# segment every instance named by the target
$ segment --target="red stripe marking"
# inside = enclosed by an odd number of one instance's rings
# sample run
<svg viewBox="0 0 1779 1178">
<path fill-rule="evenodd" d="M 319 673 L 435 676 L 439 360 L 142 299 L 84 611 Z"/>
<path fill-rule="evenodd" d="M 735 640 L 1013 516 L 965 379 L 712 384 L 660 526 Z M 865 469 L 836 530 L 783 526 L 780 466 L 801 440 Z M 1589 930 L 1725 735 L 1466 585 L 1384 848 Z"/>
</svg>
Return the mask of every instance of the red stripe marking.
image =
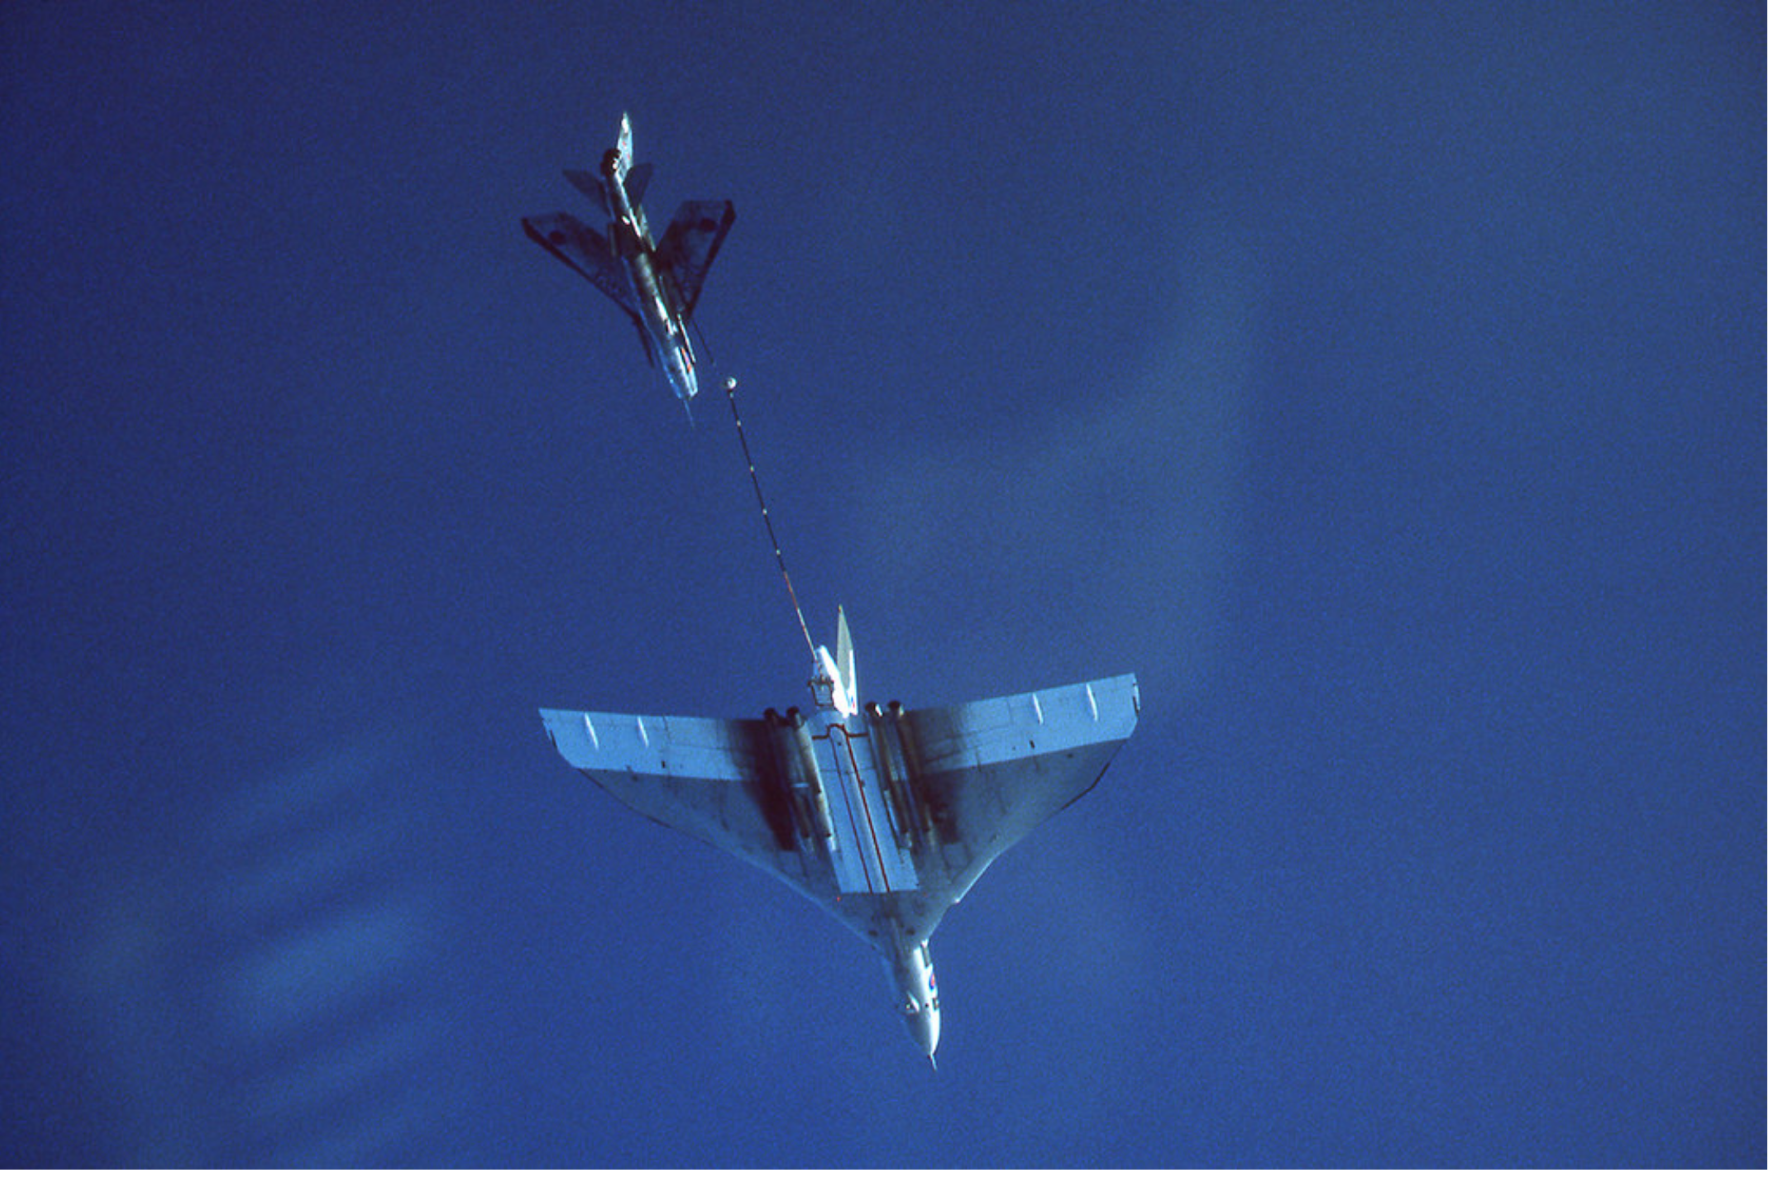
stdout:
<svg viewBox="0 0 1779 1178">
<path fill-rule="evenodd" d="M 884 866 L 884 853 L 877 839 L 877 825 L 872 820 L 872 807 L 865 794 L 865 774 L 859 771 L 859 763 L 852 752 L 852 734 L 839 724 L 828 724 L 825 739 L 834 758 L 834 772 L 843 778 L 845 771 L 840 762 L 840 749 L 834 746 L 834 730 L 839 730 L 847 748 L 847 763 L 852 766 L 852 779 L 856 781 L 860 807 L 865 813 L 865 834 L 871 837 L 868 852 L 859 832 L 859 823 L 852 824 L 852 841 L 865 868 L 865 887 L 872 892 L 878 892 L 877 884 L 873 883 L 870 861 L 877 858 L 877 874 L 882 882 L 882 892 L 890 893 L 890 868 Z"/>
</svg>

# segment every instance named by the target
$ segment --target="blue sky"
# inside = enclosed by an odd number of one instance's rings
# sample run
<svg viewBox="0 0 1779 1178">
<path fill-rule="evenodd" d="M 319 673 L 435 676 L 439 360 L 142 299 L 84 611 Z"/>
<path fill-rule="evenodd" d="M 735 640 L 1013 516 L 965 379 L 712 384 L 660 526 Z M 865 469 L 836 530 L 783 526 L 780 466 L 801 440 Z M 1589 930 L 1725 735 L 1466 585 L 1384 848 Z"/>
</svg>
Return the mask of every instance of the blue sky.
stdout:
<svg viewBox="0 0 1779 1178">
<path fill-rule="evenodd" d="M 4 708 L 5 1157 L 21 1164 L 1744 1166 L 1765 1164 L 1764 14 L 1758 5 L 1065 5 L 253 6 L 68 4 L 0 11 L 0 429 L 6 439 Z M 1099 789 L 1000 860 L 933 938 L 947 1021 L 936 1075 L 909 1045 L 870 953 L 773 880 L 624 811 L 554 758 L 536 706 L 742 717 L 798 701 L 807 664 L 722 402 L 702 397 L 691 429 L 616 310 L 520 234 L 520 215 L 584 207 L 559 170 L 593 165 L 628 109 L 660 223 L 682 198 L 733 198 L 739 214 L 699 306 L 715 374 L 734 374 L 779 535 L 819 639 L 846 605 L 865 697 L 934 705 L 1134 670 L 1144 715 Z"/>
</svg>

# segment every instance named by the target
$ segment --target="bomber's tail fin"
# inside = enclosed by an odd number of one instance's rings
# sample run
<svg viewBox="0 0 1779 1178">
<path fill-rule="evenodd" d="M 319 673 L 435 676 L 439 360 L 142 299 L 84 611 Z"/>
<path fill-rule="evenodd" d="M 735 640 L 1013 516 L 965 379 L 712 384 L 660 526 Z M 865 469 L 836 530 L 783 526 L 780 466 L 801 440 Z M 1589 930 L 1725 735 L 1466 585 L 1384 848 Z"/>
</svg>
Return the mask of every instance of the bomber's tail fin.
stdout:
<svg viewBox="0 0 1779 1178">
<path fill-rule="evenodd" d="M 857 708 L 856 671 L 853 646 L 842 606 L 838 614 L 835 661 L 840 678 L 839 688 L 853 708 Z"/>
</svg>

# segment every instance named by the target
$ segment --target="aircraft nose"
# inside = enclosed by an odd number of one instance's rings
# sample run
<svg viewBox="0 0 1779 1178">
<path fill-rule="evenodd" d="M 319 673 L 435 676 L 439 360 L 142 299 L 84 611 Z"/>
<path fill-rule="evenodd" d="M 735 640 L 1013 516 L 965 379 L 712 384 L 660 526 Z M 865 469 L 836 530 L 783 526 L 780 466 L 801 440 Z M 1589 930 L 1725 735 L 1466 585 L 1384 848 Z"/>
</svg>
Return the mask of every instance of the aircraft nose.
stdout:
<svg viewBox="0 0 1779 1178">
<path fill-rule="evenodd" d="M 940 1016 L 938 1010 L 931 1007 L 927 1007 L 908 1013 L 904 1018 L 911 1036 L 923 1052 L 931 1060 L 935 1054 L 940 1035 Z"/>
</svg>

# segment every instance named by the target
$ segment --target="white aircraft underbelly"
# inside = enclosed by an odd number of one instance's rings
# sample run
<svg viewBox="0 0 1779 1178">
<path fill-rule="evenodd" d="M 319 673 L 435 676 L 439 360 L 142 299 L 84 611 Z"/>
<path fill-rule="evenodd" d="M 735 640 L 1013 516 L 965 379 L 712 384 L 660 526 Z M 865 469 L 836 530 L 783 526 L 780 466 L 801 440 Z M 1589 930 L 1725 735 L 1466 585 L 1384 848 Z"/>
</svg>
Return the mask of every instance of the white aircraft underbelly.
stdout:
<svg viewBox="0 0 1779 1178">
<path fill-rule="evenodd" d="M 831 724 L 824 733 L 812 734 L 821 771 L 829 786 L 829 801 L 833 832 L 827 843 L 840 893 L 882 893 L 917 890 L 921 886 L 910 853 L 898 843 L 867 730 L 854 734 L 839 724 Z"/>
</svg>

